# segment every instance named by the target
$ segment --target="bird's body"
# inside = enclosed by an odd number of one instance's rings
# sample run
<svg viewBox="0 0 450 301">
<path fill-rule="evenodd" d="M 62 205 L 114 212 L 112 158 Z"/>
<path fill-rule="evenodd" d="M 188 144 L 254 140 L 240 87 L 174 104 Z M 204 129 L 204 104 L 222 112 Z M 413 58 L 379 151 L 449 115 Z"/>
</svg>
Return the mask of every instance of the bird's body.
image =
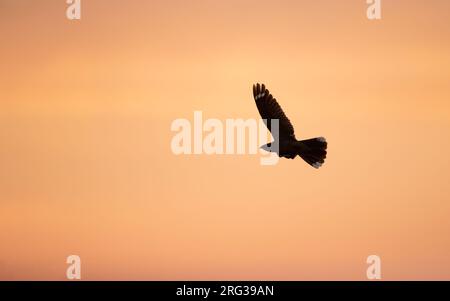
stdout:
<svg viewBox="0 0 450 301">
<path fill-rule="evenodd" d="M 303 146 L 299 145 L 297 140 L 292 139 L 286 140 L 288 139 L 280 139 L 279 141 L 278 150 L 274 150 L 272 146 L 275 143 L 270 143 L 266 145 L 263 145 L 262 148 L 267 151 L 275 151 L 278 155 L 278 156 L 287 158 L 292 159 L 294 159 L 298 154 L 298 147 L 302 147 Z"/>
<path fill-rule="evenodd" d="M 268 128 L 276 140 L 261 147 L 263 149 L 270 152 L 276 152 L 278 156 L 293 159 L 298 155 L 302 158 L 309 164 L 315 168 L 319 168 L 324 162 L 327 152 L 327 143 L 325 138 L 321 137 L 298 141 L 294 134 L 294 129 L 291 123 L 279 105 L 266 88 L 264 84 L 258 84 L 253 86 L 253 93 L 258 110 L 261 116 L 265 121 Z M 278 133 L 272 133 L 272 120 L 278 120 Z M 277 145 L 274 149 L 273 145 Z"/>
</svg>

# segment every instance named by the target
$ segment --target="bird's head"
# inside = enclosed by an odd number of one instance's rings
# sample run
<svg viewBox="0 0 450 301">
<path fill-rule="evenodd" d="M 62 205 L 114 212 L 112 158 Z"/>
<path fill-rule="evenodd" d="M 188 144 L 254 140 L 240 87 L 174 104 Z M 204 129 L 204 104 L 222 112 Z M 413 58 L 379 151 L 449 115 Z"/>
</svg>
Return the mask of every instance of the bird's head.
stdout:
<svg viewBox="0 0 450 301">
<path fill-rule="evenodd" d="M 262 145 L 260 148 L 268 152 L 272 152 L 271 151 L 272 144 L 271 143 L 267 143 L 269 144 Z"/>
</svg>

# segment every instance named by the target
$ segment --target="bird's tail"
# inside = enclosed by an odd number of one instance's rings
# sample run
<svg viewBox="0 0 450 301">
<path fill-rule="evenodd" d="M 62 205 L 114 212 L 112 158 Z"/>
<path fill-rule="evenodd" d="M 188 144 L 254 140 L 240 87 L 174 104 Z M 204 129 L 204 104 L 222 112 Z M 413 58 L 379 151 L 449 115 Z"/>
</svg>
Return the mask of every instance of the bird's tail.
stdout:
<svg viewBox="0 0 450 301">
<path fill-rule="evenodd" d="M 319 137 L 317 138 L 303 140 L 298 142 L 299 146 L 299 150 L 298 155 L 308 163 L 316 169 L 322 166 L 326 157 L 327 151 L 327 142 L 324 137 Z"/>
</svg>

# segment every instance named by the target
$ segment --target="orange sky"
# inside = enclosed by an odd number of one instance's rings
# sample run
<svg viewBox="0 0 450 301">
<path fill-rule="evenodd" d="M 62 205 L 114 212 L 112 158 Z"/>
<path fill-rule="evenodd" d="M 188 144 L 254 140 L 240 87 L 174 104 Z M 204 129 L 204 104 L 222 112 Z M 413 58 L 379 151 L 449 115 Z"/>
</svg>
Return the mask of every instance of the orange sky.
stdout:
<svg viewBox="0 0 450 301">
<path fill-rule="evenodd" d="M 127 1 L 111 0 L 82 1 L 82 20 L 70 21 L 65 18 L 66 1 L 0 0 L 0 279 L 65 279 L 67 255 L 80 255 L 82 263 L 82 279 L 199 280 L 366 280 L 366 258 L 373 253 L 382 257 L 382 279 L 450 279 L 450 159 L 450 2 L 442 0 L 429 1 L 409 0 L 383 1 L 382 21 L 367 21 L 365 0 L 265 1 L 259 0 Z M 177 118 L 192 119 L 194 110 L 202 110 L 204 118 L 259 118 L 250 87 L 256 81 L 266 83 L 295 126 L 298 139 L 325 135 L 329 143 L 329 156 L 321 170 L 315 170 L 300 160 L 281 160 L 277 166 L 260 166 L 258 156 L 174 156 L 170 150 L 170 123 Z"/>
</svg>

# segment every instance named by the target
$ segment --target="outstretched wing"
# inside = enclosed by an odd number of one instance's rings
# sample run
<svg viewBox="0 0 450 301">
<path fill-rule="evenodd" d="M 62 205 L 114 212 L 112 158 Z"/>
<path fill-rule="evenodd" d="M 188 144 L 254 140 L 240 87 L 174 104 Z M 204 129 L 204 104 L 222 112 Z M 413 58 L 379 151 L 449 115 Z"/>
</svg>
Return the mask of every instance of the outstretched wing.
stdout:
<svg viewBox="0 0 450 301">
<path fill-rule="evenodd" d="M 279 138 L 295 137 L 294 133 L 294 129 L 290 121 L 285 114 L 276 100 L 269 92 L 270 91 L 266 89 L 264 84 L 260 85 L 259 83 L 253 86 L 253 93 L 257 108 L 263 120 L 267 120 L 266 124 L 270 132 L 271 130 L 271 119 L 279 119 Z"/>
</svg>

